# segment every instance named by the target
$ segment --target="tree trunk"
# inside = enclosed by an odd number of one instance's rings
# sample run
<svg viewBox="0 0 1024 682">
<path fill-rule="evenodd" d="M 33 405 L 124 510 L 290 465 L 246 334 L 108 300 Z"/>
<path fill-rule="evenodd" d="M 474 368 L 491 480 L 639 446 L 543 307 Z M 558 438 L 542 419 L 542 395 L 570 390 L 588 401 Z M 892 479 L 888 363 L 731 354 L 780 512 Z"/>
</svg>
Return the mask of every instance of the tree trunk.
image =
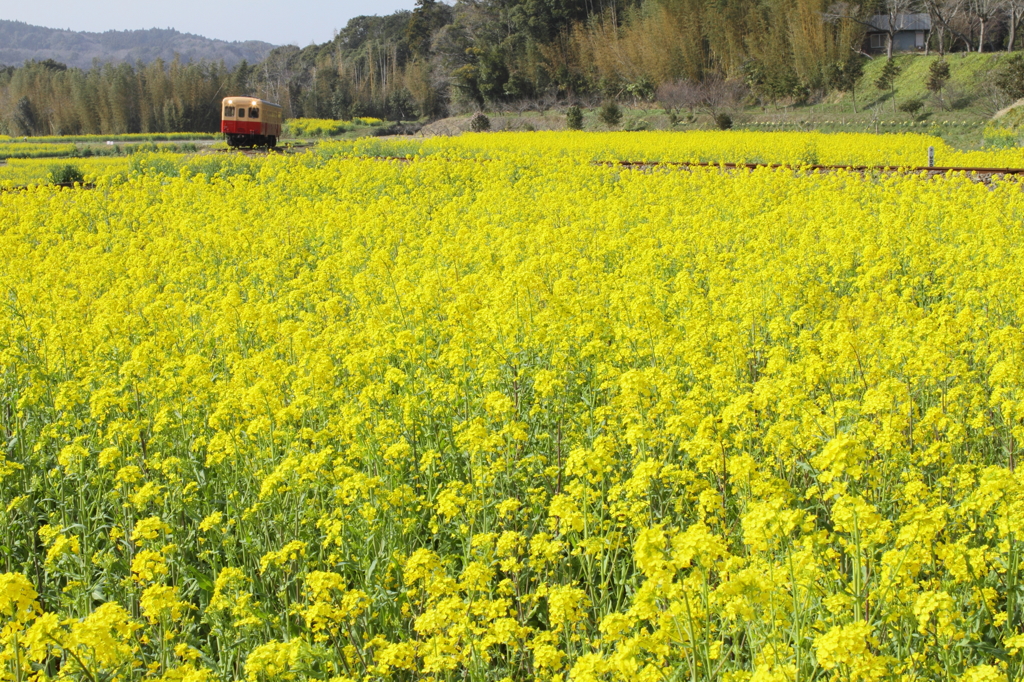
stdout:
<svg viewBox="0 0 1024 682">
<path fill-rule="evenodd" d="M 857 113 L 856 92 L 856 82 L 854 82 L 851 90 L 853 105 L 853 109 L 855 114 Z"/>
<path fill-rule="evenodd" d="M 1016 30 L 1018 21 L 1017 12 L 1011 9 L 1009 20 L 1009 33 L 1006 51 L 1008 52 L 1012 52 L 1014 48 Z"/>
<path fill-rule="evenodd" d="M 894 33 L 890 32 L 887 37 L 887 58 L 891 60 L 893 55 L 894 43 Z"/>
<path fill-rule="evenodd" d="M 982 18 L 979 22 L 980 26 L 979 40 L 978 47 L 978 52 L 982 54 L 984 47 L 985 32 L 986 20 Z"/>
</svg>

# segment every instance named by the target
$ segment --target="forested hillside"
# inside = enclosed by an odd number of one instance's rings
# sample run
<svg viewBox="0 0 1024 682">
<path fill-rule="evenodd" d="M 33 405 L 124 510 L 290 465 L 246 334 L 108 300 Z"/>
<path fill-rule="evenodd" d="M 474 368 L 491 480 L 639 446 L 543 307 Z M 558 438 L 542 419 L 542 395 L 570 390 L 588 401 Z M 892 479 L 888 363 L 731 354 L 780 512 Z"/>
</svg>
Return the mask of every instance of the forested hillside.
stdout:
<svg viewBox="0 0 1024 682">
<path fill-rule="evenodd" d="M 177 56 L 187 61 L 222 61 L 230 68 L 245 60 L 250 62 L 262 60 L 274 46 L 260 41 L 231 42 L 207 38 L 170 29 L 156 29 L 124 31 L 107 31 L 102 33 L 70 31 L 30 25 L 23 22 L 0 20 L 0 64 L 20 65 L 29 60 L 43 61 L 49 58 L 72 67 L 90 69 L 95 59 L 102 63 L 112 62 L 147 63 L 159 58 L 169 62 Z"/>
<path fill-rule="evenodd" d="M 155 61 L 145 66 L 111 65 L 79 71 L 52 60 L 0 71 L 0 130 L 14 135 L 216 129 L 218 98 L 227 93 L 252 94 L 282 103 L 290 116 L 337 118 L 366 115 L 391 119 L 430 118 L 478 108 L 545 107 L 568 102 L 596 103 L 608 99 L 640 103 L 674 92 L 676 99 L 740 96 L 766 104 L 804 102 L 850 86 L 865 56 L 860 54 L 867 18 L 876 13 L 925 11 L 933 15 L 933 31 L 928 35 L 929 51 L 1007 49 L 1024 12 L 1023 0 L 888 0 L 836 3 L 831 0 L 457 0 L 453 6 L 434 0 L 418 0 L 415 10 L 353 19 L 329 42 L 304 48 L 289 46 L 274 49 L 260 63 L 243 62 L 231 69 L 222 62 Z"/>
</svg>

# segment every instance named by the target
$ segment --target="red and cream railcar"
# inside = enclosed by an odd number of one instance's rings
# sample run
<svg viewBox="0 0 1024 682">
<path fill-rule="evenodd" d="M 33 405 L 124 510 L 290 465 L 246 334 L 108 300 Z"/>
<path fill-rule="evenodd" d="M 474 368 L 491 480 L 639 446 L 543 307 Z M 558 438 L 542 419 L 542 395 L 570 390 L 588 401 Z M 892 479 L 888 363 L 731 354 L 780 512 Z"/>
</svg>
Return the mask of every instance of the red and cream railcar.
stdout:
<svg viewBox="0 0 1024 682">
<path fill-rule="evenodd" d="M 283 109 L 279 105 L 256 98 L 235 96 L 222 99 L 222 115 L 221 132 L 226 135 L 228 145 L 232 147 L 274 147 L 281 134 L 283 118 Z"/>
</svg>

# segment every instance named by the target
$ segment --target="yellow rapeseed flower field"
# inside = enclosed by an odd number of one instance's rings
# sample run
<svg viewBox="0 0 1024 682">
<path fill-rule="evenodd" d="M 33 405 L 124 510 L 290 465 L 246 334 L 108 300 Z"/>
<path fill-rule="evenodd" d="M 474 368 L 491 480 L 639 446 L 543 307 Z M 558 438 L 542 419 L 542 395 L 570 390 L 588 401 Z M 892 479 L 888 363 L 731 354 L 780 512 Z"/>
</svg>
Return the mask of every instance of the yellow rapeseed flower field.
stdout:
<svg viewBox="0 0 1024 682">
<path fill-rule="evenodd" d="M 1024 674 L 1021 566 L 1024 483 L 1019 467 L 1024 429 L 1024 192 L 1014 178 L 981 185 L 964 176 L 701 168 L 638 170 L 588 163 L 593 159 L 750 160 L 816 162 L 913 163 L 931 138 L 717 133 L 698 136 L 545 134 L 329 144 L 317 153 L 262 158 L 139 156 L 125 169 L 98 175 L 95 190 L 31 187 L 0 198 L 0 680 L 118 682 L 473 680 L 796 682 L 909 680 L 1015 681 Z"/>
<path fill-rule="evenodd" d="M 96 156 L 85 158 L 8 159 L 0 168 L 0 188 L 22 187 L 31 184 L 47 183 L 54 168 L 64 165 L 71 165 L 78 169 L 86 176 L 92 176 L 125 170 L 129 167 L 131 159 L 124 157 L 105 157 Z"/>
<path fill-rule="evenodd" d="M 325 152 L 364 155 L 439 155 L 447 157 L 500 158 L 508 154 L 574 158 L 596 161 L 637 161 L 814 165 L 844 165 L 896 167 L 924 167 L 928 165 L 928 147 L 935 148 L 935 166 L 1015 168 L 1024 168 L 1024 148 L 963 151 L 950 147 L 939 137 L 913 133 L 880 135 L 862 133 L 776 132 L 717 132 L 699 131 L 683 133 L 652 131 L 635 133 L 547 132 L 466 134 L 456 138 L 435 137 L 422 140 L 376 139 L 372 138 L 326 143 Z"/>
</svg>

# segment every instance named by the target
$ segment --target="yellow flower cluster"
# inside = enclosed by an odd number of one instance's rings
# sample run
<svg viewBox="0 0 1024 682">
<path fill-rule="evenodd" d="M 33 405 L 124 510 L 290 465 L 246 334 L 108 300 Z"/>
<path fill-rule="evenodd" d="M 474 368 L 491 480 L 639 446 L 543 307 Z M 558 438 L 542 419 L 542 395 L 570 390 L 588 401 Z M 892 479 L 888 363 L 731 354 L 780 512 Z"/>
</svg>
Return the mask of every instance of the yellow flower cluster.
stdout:
<svg viewBox="0 0 1024 682">
<path fill-rule="evenodd" d="M 332 142 L 326 147 L 333 152 L 384 156 L 435 155 L 477 158 L 501 158 L 511 154 L 551 157 L 567 157 L 597 161 L 611 161 L 701 163 L 741 163 L 803 165 L 841 165 L 897 167 L 924 167 L 928 165 L 928 147 L 935 147 L 935 166 L 957 167 L 1024 168 L 1024 148 L 988 149 L 981 151 L 962 151 L 949 146 L 939 137 L 916 133 L 874 135 L 865 133 L 775 132 L 745 131 L 740 132 L 698 131 L 683 132 L 644 131 L 640 132 L 575 133 L 555 132 L 465 134 L 456 138 L 428 138 L 423 140 L 365 139 Z"/>
<path fill-rule="evenodd" d="M 49 176 L 53 167 L 57 165 L 68 164 L 75 166 L 88 178 L 98 175 L 127 168 L 131 160 L 125 157 L 107 157 L 95 156 L 86 158 L 64 159 L 45 158 L 37 159 L 8 159 L 4 165 L 0 166 L 0 188 L 25 186 L 30 184 L 43 183 L 49 182 Z"/>
<path fill-rule="evenodd" d="M 979 184 L 966 177 L 702 168 L 640 170 L 590 164 L 587 158 L 672 157 L 690 138 L 568 134 L 428 140 L 410 162 L 357 157 L 353 146 L 263 159 L 140 157 L 124 172 L 97 177 L 95 190 L 30 189 L 0 198 L 0 680 L 181 681 L 558 680 L 562 681 L 1019 680 L 1024 672 L 1024 628 L 1021 624 L 1024 406 L 1024 193 L 1015 179 Z M 756 148 L 746 132 L 701 137 L 719 150 Z M 775 142 L 829 151 L 821 140 L 772 134 Z M 835 154 L 874 143 L 835 136 Z M 801 152 L 768 146 L 761 153 L 785 162 Z"/>
<path fill-rule="evenodd" d="M 0 159 L 19 158 L 36 158 L 70 156 L 76 152 L 76 145 L 69 143 L 38 143 L 28 144 L 15 142 L 13 143 L 0 143 Z"/>
<path fill-rule="evenodd" d="M 325 137 L 343 133 L 351 129 L 350 125 L 346 125 L 344 121 L 329 119 L 295 118 L 284 121 L 284 134 L 289 137 Z"/>
</svg>

